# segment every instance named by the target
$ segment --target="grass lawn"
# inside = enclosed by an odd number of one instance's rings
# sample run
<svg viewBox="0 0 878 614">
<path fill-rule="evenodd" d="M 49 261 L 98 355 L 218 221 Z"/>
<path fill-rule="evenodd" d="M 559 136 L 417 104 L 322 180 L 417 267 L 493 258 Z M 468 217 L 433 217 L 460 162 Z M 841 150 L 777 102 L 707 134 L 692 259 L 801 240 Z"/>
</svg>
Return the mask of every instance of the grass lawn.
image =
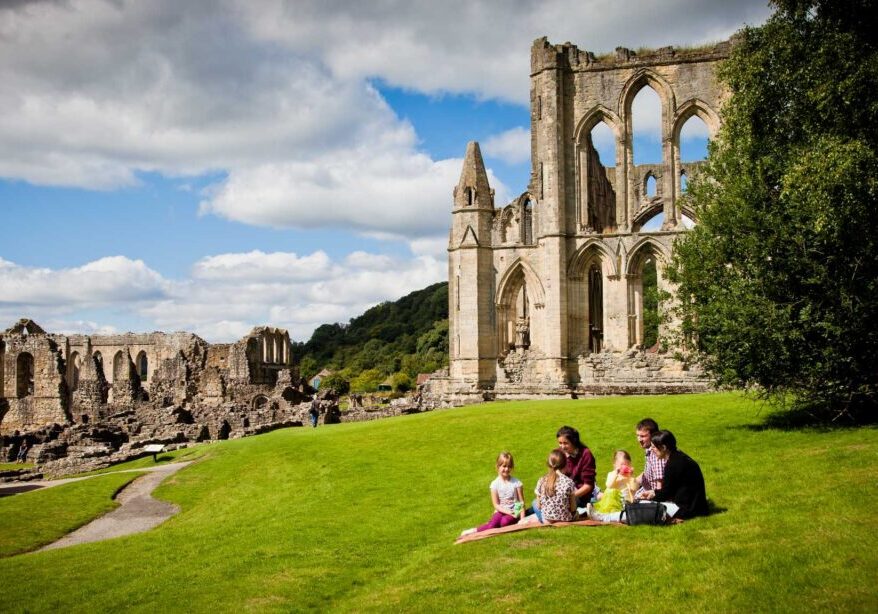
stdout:
<svg viewBox="0 0 878 614">
<path fill-rule="evenodd" d="M 34 466 L 34 464 L 29 462 L 27 463 L 3 462 L 0 462 L 0 471 L 18 470 L 27 469 L 32 469 Z"/>
<path fill-rule="evenodd" d="M 112 499 L 113 495 L 125 485 L 140 475 L 140 473 L 122 473 L 80 481 L 28 493 L 0 498 L 0 558 L 37 548 L 55 541 L 66 534 L 118 506 Z"/>
<path fill-rule="evenodd" d="M 312 609 L 335 611 L 576 611 L 604 608 L 622 611 L 727 611 L 874 610 L 878 604 L 878 516 L 875 512 L 878 428 L 785 431 L 758 429 L 766 411 L 733 393 L 707 395 L 500 403 L 370 422 L 283 430 L 256 437 L 213 444 L 204 459 L 169 478 L 155 495 L 180 505 L 183 511 L 156 530 L 116 540 L 0 559 L 4 610 L 99 612 L 126 609 L 137 611 L 285 611 Z M 597 457 L 600 478 L 610 470 L 612 450 L 623 446 L 642 467 L 633 431 L 635 422 L 646 415 L 675 432 L 681 449 L 701 463 L 710 497 L 722 512 L 673 527 L 607 527 L 533 530 L 458 546 L 452 544 L 461 529 L 486 521 L 491 512 L 488 490 L 497 453 L 506 448 L 516 456 L 516 474 L 531 493 L 561 424 L 577 426 Z M 36 507 L 37 492 L 13 497 Z"/>
</svg>

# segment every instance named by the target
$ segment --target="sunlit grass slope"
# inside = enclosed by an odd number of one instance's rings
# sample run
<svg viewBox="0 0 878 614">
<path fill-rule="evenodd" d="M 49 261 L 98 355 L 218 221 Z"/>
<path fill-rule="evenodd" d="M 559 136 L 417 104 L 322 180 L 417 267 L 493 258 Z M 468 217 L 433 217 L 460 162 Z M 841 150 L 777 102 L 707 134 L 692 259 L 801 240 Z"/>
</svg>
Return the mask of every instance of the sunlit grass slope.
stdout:
<svg viewBox="0 0 878 614">
<path fill-rule="evenodd" d="M 56 540 L 100 515 L 119 506 L 112 498 L 118 490 L 140 475 L 139 473 L 120 473 L 54 487 L 21 495 L 0 498 L 0 558 L 41 547 Z"/>
<path fill-rule="evenodd" d="M 733 394 L 492 404 L 366 423 L 278 431 L 267 435 L 213 445 L 202 460 L 172 477 L 156 494 L 180 505 L 184 511 L 155 531 L 108 542 L 0 559 L 4 609 L 40 611 L 283 611 L 313 609 L 336 611 L 577 611 L 604 608 L 623 611 L 865 610 L 878 603 L 874 579 L 878 573 L 878 518 L 874 512 L 878 442 L 877 429 L 818 431 L 757 430 L 765 410 Z M 576 425 L 597 456 L 599 476 L 607 474 L 613 449 L 627 448 L 641 466 L 632 427 L 643 416 L 651 416 L 676 433 L 682 449 L 702 463 L 710 497 L 723 512 L 675 527 L 603 527 L 535 530 L 458 546 L 452 544 L 460 530 L 486 520 L 491 513 L 488 491 L 497 452 L 507 448 L 516 456 L 517 474 L 531 493 L 559 425 Z"/>
</svg>

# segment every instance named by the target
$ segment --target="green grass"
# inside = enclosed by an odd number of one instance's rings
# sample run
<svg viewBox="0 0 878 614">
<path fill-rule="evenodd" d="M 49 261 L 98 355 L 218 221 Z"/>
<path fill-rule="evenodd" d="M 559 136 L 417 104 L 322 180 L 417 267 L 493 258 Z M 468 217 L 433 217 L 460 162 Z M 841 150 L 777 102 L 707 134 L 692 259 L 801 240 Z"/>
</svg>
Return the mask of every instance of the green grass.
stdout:
<svg viewBox="0 0 878 614">
<path fill-rule="evenodd" d="M 4 471 L 24 469 L 32 469 L 34 466 L 34 464 L 29 462 L 27 463 L 4 462 L 0 464 L 0 471 Z"/>
<path fill-rule="evenodd" d="M 55 541 L 66 534 L 118 506 L 112 499 L 113 495 L 126 484 L 138 477 L 139 473 L 125 473 L 85 480 L 27 493 L 0 498 L 0 558 L 31 550 Z"/>
<path fill-rule="evenodd" d="M 183 511 L 154 531 L 115 540 L 0 560 L 5 609 L 37 611 L 294 611 L 520 611 L 606 608 L 622 611 L 730 611 L 871 610 L 878 602 L 878 517 L 875 513 L 878 428 L 785 431 L 758 429 L 766 411 L 735 394 L 503 403 L 329 427 L 292 429 L 211 445 L 209 456 L 169 478 L 155 495 L 180 505 Z M 675 432 L 681 448 L 702 464 L 710 498 L 722 512 L 673 527 L 607 527 L 533 530 L 458 546 L 452 544 L 461 529 L 486 521 L 491 512 L 488 491 L 497 452 L 508 448 L 516 457 L 516 473 L 531 493 L 559 425 L 576 425 L 597 457 L 599 476 L 607 474 L 613 449 L 627 448 L 641 467 L 632 425 L 647 414 Z M 19 495 L 24 502 L 38 493 Z"/>
<path fill-rule="evenodd" d="M 172 451 L 157 454 L 154 461 L 152 455 L 143 456 L 143 457 L 88 472 L 77 474 L 77 476 L 96 475 L 117 472 L 123 470 L 151 468 L 170 463 L 196 460 L 209 454 L 211 449 L 211 443 L 204 443 Z"/>
</svg>

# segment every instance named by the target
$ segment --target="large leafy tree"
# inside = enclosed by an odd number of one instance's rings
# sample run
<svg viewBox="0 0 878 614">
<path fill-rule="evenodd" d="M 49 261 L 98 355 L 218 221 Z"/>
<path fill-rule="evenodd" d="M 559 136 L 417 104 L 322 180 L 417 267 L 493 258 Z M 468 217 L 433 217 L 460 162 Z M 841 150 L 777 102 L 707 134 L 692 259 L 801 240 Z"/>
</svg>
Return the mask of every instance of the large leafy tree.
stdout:
<svg viewBox="0 0 878 614">
<path fill-rule="evenodd" d="M 822 420 L 872 420 L 878 387 L 878 57 L 875 42 L 876 0 L 775 0 L 775 13 L 764 26 L 743 29 L 718 75 L 731 94 L 723 108 L 723 126 L 710 151 L 704 173 L 690 182 L 688 195 L 700 222 L 678 245 L 670 276 L 677 284 L 682 331 L 720 385 L 744 386 L 792 405 Z"/>
</svg>

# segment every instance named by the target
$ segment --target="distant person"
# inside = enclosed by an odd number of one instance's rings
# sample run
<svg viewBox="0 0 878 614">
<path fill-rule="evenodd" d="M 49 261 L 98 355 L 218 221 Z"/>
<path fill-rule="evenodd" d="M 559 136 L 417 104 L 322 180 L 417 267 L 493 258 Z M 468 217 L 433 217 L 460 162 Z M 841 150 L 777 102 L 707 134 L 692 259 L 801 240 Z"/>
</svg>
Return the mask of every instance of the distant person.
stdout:
<svg viewBox="0 0 878 614">
<path fill-rule="evenodd" d="M 476 528 L 467 529 L 461 533 L 462 536 L 491 529 L 504 527 L 514 524 L 525 517 L 523 491 L 523 485 L 521 481 L 511 475 L 514 468 L 514 460 L 510 452 L 502 452 L 498 457 L 496 462 L 497 476 L 489 485 L 494 513 L 488 522 Z"/>
<path fill-rule="evenodd" d="M 675 437 L 670 431 L 660 430 L 651 437 L 653 453 L 666 462 L 663 479 L 656 484 L 656 490 L 647 492 L 648 498 L 661 502 L 672 502 L 680 508 L 673 518 L 685 519 L 709 514 L 703 475 L 698 463 L 678 449 Z"/>
<path fill-rule="evenodd" d="M 29 447 L 27 441 L 22 441 L 18 451 L 16 459 L 16 463 L 26 463 L 27 459 L 27 456 L 29 452 Z"/>
<path fill-rule="evenodd" d="M 595 491 L 596 464 L 593 454 L 586 445 L 581 442 L 579 433 L 574 427 L 564 426 L 556 433 L 558 447 L 565 454 L 566 462 L 563 473 L 573 481 L 576 487 L 575 493 L 578 507 L 584 507 L 590 502 Z"/>
<path fill-rule="evenodd" d="M 550 454 L 547 460 L 548 472 L 540 478 L 535 489 L 538 505 L 534 505 L 534 515 L 529 517 L 525 522 L 530 523 L 537 521 L 542 524 L 548 524 L 574 520 L 576 509 L 576 485 L 563 471 L 567 464 L 567 457 L 564 451 L 560 449 L 554 449 Z"/>
<path fill-rule="evenodd" d="M 650 418 L 644 418 L 634 427 L 638 443 L 644 451 L 645 457 L 644 472 L 636 478 L 640 488 L 635 494 L 635 499 L 643 499 L 645 492 L 655 490 L 655 485 L 662 480 L 666 461 L 655 456 L 652 451 L 652 435 L 660 430 L 656 421 Z"/>
<path fill-rule="evenodd" d="M 634 501 L 634 495 L 637 490 L 637 484 L 633 472 L 630 455 L 624 450 L 617 450 L 614 454 L 614 469 L 607 475 L 606 488 L 599 496 L 599 500 L 595 503 L 589 514 L 589 518 L 605 521 L 618 521 L 625 503 L 630 503 Z"/>
<path fill-rule="evenodd" d="M 318 424 L 319 412 L 319 402 L 316 397 L 312 401 L 308 412 L 312 428 L 316 428 Z"/>
</svg>

